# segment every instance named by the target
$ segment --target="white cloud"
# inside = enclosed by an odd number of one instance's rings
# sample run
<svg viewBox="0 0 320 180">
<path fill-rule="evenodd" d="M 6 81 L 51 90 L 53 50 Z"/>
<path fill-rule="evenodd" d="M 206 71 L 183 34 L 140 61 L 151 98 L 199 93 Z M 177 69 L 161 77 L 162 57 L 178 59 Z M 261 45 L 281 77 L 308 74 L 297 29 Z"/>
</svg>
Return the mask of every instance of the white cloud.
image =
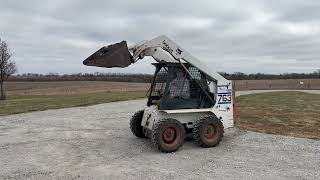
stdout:
<svg viewBox="0 0 320 180">
<path fill-rule="evenodd" d="M 299 35 L 303 36 L 308 35 L 315 35 L 320 34 L 320 24 L 316 24 L 300 23 L 285 23 L 284 26 L 288 32 L 293 34 L 295 35 Z"/>
</svg>

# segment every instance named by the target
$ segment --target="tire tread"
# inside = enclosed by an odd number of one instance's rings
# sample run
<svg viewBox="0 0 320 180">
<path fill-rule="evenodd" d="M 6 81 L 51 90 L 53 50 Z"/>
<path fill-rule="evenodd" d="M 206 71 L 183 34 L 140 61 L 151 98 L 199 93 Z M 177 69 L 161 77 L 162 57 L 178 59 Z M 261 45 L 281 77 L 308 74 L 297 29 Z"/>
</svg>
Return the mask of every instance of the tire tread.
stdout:
<svg viewBox="0 0 320 180">
<path fill-rule="evenodd" d="M 144 110 L 140 110 L 136 112 L 135 112 L 133 116 L 131 117 L 130 122 L 130 127 L 131 131 L 136 137 L 140 138 L 144 138 L 146 137 L 143 131 L 143 126 L 142 128 L 141 123 L 143 116 Z"/>
<path fill-rule="evenodd" d="M 223 124 L 216 116 L 212 115 L 210 116 L 206 116 L 202 117 L 198 120 L 195 123 L 193 129 L 193 139 L 196 145 L 206 148 L 210 147 L 214 147 L 218 145 L 222 139 L 223 138 L 224 130 Z M 214 121 L 214 123 L 218 123 L 218 124 L 222 129 L 221 134 L 220 132 L 219 137 L 217 143 L 213 145 L 209 145 L 204 143 L 201 138 L 201 133 L 202 125 L 208 121 Z"/>
<path fill-rule="evenodd" d="M 160 152 L 164 152 L 167 153 L 177 151 L 183 144 L 183 142 L 185 138 L 185 131 L 184 127 L 180 122 L 175 119 L 167 118 L 169 119 L 163 119 L 157 122 L 153 127 L 151 139 L 153 144 Z M 160 132 L 163 125 L 165 125 L 166 124 L 173 124 L 177 126 L 181 131 L 181 135 L 180 142 L 177 147 L 176 149 L 172 150 L 167 150 L 163 148 L 160 144 L 160 138 L 159 140 L 160 134 Z"/>
</svg>

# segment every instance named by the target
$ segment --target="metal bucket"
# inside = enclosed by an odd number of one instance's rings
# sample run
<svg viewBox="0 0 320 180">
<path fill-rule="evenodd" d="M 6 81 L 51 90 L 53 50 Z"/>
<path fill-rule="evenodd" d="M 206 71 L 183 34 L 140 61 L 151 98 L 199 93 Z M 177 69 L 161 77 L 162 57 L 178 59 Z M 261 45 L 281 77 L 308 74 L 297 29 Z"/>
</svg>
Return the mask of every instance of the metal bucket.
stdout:
<svg viewBox="0 0 320 180">
<path fill-rule="evenodd" d="M 105 67 L 106 68 L 120 67 L 122 68 L 127 67 L 133 62 L 132 57 L 128 49 L 126 41 L 122 41 L 122 42 L 103 47 L 83 61 L 83 64 L 89 66 Z"/>
</svg>

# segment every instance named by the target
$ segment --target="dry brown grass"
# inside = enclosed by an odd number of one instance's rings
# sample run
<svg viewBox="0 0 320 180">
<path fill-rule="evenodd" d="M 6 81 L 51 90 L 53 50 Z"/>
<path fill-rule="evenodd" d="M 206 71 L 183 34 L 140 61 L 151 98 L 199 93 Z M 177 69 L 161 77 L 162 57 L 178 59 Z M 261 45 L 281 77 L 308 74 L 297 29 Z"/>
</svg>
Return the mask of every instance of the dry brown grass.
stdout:
<svg viewBox="0 0 320 180">
<path fill-rule="evenodd" d="M 12 95 L 16 96 L 27 95 L 65 95 L 82 94 L 89 93 L 110 92 L 117 92 L 140 91 L 146 91 L 150 87 L 149 83 L 116 82 L 98 81 L 63 81 L 41 82 L 16 82 L 10 81 L 12 82 L 6 82 L 5 87 L 9 96 Z"/>
<path fill-rule="evenodd" d="M 98 81 L 61 81 L 39 82 L 18 82 L 10 81 L 5 83 L 5 87 L 8 95 L 63 95 L 74 94 L 89 93 L 108 92 L 131 91 L 146 91 L 150 87 L 149 83 L 120 82 Z M 236 80 L 236 89 L 239 90 L 262 89 L 320 89 L 320 79 L 306 79 L 302 80 L 292 79 L 287 80 Z M 302 86 L 299 81 L 303 81 L 304 83 Z"/>
<path fill-rule="evenodd" d="M 238 97 L 237 107 L 239 118 L 236 126 L 242 129 L 266 133 L 277 134 L 308 138 L 316 139 L 320 139 L 320 95 L 317 95 L 299 92 L 276 92 L 272 93 L 267 93 L 243 96 Z"/>
<path fill-rule="evenodd" d="M 239 90 L 258 90 L 277 89 L 320 89 L 320 79 L 281 79 L 279 80 L 237 80 L 236 83 L 236 89 Z M 301 85 L 300 82 L 304 82 Z"/>
</svg>

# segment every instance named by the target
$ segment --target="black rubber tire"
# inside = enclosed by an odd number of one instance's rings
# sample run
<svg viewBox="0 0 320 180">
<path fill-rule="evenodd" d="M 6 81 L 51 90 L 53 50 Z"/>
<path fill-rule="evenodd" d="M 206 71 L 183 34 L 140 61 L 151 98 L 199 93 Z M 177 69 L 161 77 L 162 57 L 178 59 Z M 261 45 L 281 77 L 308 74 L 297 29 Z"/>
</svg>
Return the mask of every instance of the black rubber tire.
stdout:
<svg viewBox="0 0 320 180">
<path fill-rule="evenodd" d="M 142 117 L 143 119 L 144 110 L 140 110 L 140 111 L 135 112 L 133 116 L 131 117 L 130 122 L 130 127 L 131 131 L 136 137 L 140 138 L 144 138 L 146 137 L 143 131 L 143 127 L 141 125 Z"/>
<path fill-rule="evenodd" d="M 174 119 L 165 119 L 158 121 L 153 127 L 151 139 L 153 144 L 154 144 L 159 151 L 167 153 L 177 151 L 182 145 L 184 141 L 185 137 L 185 129 L 183 125 L 178 121 Z M 175 138 L 174 136 L 172 142 L 168 143 L 166 143 L 164 138 L 164 131 L 168 129 L 173 129 Z"/>
<path fill-rule="evenodd" d="M 205 148 L 217 146 L 219 144 L 223 137 L 224 129 L 222 122 L 215 116 L 206 116 L 196 121 L 193 128 L 193 137 L 195 144 L 201 147 L 205 147 Z M 213 137 L 207 138 L 206 135 L 207 135 L 205 131 L 208 126 L 212 127 L 214 130 L 212 135 L 209 135 Z"/>
</svg>

